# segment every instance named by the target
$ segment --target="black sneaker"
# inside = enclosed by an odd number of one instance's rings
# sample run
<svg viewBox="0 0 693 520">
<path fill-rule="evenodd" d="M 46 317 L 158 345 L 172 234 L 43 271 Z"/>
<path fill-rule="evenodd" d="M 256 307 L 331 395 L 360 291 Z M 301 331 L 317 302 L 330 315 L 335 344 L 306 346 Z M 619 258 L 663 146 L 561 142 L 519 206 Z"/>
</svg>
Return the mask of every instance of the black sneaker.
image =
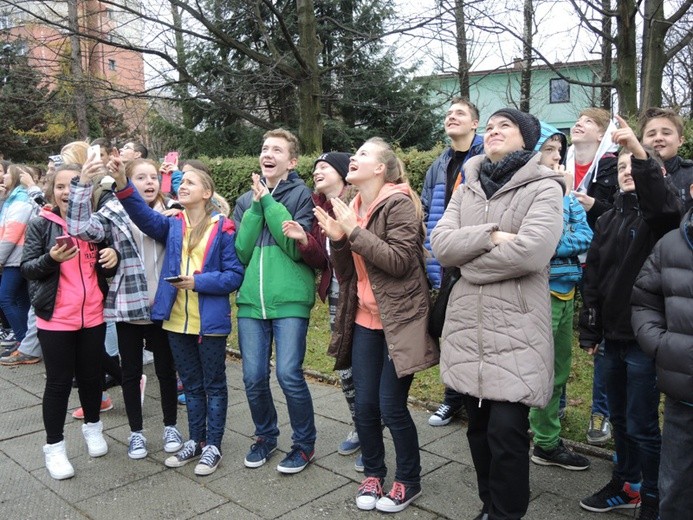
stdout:
<svg viewBox="0 0 693 520">
<path fill-rule="evenodd" d="M 595 512 L 605 512 L 617 509 L 634 509 L 640 506 L 640 492 L 632 490 L 630 484 L 613 477 L 610 482 L 595 494 L 580 501 L 580 506 L 584 509 Z"/>
<path fill-rule="evenodd" d="M 215 472 L 221 461 L 222 455 L 216 446 L 212 445 L 207 445 L 202 449 L 202 453 L 199 461 L 194 470 L 195 475 L 202 476 L 210 475 Z"/>
<path fill-rule="evenodd" d="M 454 415 L 456 415 L 460 410 L 460 408 L 454 408 L 444 403 L 440 405 L 440 406 L 436 412 L 429 417 L 428 421 L 429 425 L 434 426 L 444 426 L 450 423 Z"/>
<path fill-rule="evenodd" d="M 183 448 L 176 454 L 167 458 L 164 463 L 167 467 L 174 468 L 181 467 L 193 460 L 198 458 L 202 453 L 202 448 L 199 443 L 197 443 L 193 440 L 189 440 L 184 443 Z"/>
<path fill-rule="evenodd" d="M 639 513 L 638 520 L 660 520 L 659 509 L 659 501 L 658 497 L 654 497 L 644 493 L 641 497 L 641 507 Z"/>
<path fill-rule="evenodd" d="M 422 491 L 420 485 L 405 485 L 399 482 L 395 481 L 391 490 L 388 494 L 379 499 L 376 503 L 376 509 L 385 512 L 399 512 L 405 509 L 410 503 L 421 495 Z"/>
<path fill-rule="evenodd" d="M 558 466 L 570 470 L 587 470 L 590 466 L 590 462 L 587 457 L 580 455 L 565 447 L 561 439 L 558 446 L 552 450 L 545 450 L 535 444 L 531 459 L 535 464 L 547 466 Z"/>
</svg>

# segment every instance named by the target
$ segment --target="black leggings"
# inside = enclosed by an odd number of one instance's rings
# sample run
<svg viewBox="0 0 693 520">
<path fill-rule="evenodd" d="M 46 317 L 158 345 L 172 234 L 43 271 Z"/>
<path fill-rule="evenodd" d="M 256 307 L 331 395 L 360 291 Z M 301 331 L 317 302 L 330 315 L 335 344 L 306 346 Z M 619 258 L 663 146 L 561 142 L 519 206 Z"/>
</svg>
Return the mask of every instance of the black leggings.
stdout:
<svg viewBox="0 0 693 520">
<path fill-rule="evenodd" d="M 46 432 L 46 443 L 53 444 L 62 441 L 65 418 L 67 412 L 69 396 L 71 391 L 73 377 L 77 376 L 79 400 L 84 412 L 84 423 L 94 423 L 99 421 L 102 380 L 102 353 L 104 349 L 105 331 L 105 323 L 95 327 L 85 328 L 75 331 L 54 331 L 38 329 L 37 335 L 41 345 L 46 371 L 46 382 L 43 399 L 43 419 Z"/>
<path fill-rule="evenodd" d="M 176 373 L 167 334 L 161 327 L 159 323 L 144 325 L 139 325 L 126 322 L 117 322 L 118 346 L 121 360 L 122 380 L 122 389 L 125 406 L 131 431 L 141 431 L 143 427 L 140 387 L 140 381 L 143 369 L 142 362 L 144 344 L 146 340 L 147 349 L 153 352 L 154 356 L 155 371 L 159 382 L 164 426 L 172 426 L 177 424 L 177 386 Z"/>
</svg>

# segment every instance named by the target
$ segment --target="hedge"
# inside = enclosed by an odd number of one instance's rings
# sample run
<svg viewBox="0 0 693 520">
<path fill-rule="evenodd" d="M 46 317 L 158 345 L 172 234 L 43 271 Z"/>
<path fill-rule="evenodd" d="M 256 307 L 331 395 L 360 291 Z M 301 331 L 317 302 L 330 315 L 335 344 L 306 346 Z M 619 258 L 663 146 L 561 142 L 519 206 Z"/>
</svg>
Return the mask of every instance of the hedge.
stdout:
<svg viewBox="0 0 693 520">
<path fill-rule="evenodd" d="M 224 196 L 232 208 L 235 204 L 235 200 L 242 194 L 251 188 L 251 173 L 260 172 L 258 156 L 243 156 L 230 158 L 217 158 L 201 157 L 200 159 L 210 167 L 216 186 L 217 192 Z M 397 154 L 403 161 L 408 174 L 410 183 L 416 192 L 420 193 L 427 170 L 435 159 L 443 151 L 443 145 L 441 144 L 428 151 L 420 151 L 414 150 L 406 151 L 398 150 Z M 309 186 L 313 186 L 312 178 L 313 162 L 317 156 L 301 156 L 299 160 L 296 170 Z"/>
</svg>

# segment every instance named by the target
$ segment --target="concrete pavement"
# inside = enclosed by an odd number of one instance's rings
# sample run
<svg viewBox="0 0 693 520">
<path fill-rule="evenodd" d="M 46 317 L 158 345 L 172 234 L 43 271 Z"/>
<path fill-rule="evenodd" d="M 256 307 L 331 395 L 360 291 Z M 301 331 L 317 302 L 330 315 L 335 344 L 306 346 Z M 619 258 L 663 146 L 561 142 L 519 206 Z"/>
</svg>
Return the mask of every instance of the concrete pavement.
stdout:
<svg viewBox="0 0 693 520">
<path fill-rule="evenodd" d="M 263 468 L 245 469 L 242 461 L 252 441 L 253 427 L 243 389 L 240 361 L 230 357 L 227 362 L 229 406 L 221 467 L 209 477 L 195 477 L 192 463 L 178 469 L 165 468 L 159 393 L 152 364 L 144 368 L 149 377 L 144 406 L 144 419 L 149 455 L 138 462 L 127 458 L 128 423 L 119 387 L 111 390 L 115 409 L 102 415 L 110 453 L 96 460 L 88 457 L 79 422 L 67 416 L 65 430 L 68 455 L 75 469 L 75 478 L 63 481 L 52 480 L 45 469 L 41 447 L 45 441 L 41 412 L 41 398 L 45 381 L 43 364 L 0 368 L 0 518 L 9 520 L 40 519 L 213 519 L 311 519 L 315 518 L 356 519 L 384 518 L 389 514 L 359 511 L 353 499 L 363 475 L 354 471 L 354 456 L 339 456 L 337 446 L 349 429 L 349 414 L 339 387 L 310 380 L 318 431 L 315 462 L 299 475 L 282 475 L 274 468 L 291 446 L 290 429 L 283 395 L 274 379 L 273 394 L 278 406 L 281 432 L 279 450 Z M 428 410 L 412 408 L 421 446 L 423 495 L 396 519 L 473 519 L 480 509 L 474 471 L 461 421 L 436 429 L 427 425 Z M 531 504 L 526 518 L 544 520 L 598 519 L 624 519 L 626 513 L 595 514 L 581 510 L 577 501 L 604 485 L 610 479 L 610 462 L 592 457 L 592 468 L 581 472 L 531 465 Z M 389 489 L 394 468 L 394 449 L 386 428 L 387 463 L 390 471 L 385 488 Z M 179 428 L 187 434 L 187 419 L 184 407 L 179 407 Z M 70 410 L 79 406 L 76 389 L 71 395 Z"/>
</svg>

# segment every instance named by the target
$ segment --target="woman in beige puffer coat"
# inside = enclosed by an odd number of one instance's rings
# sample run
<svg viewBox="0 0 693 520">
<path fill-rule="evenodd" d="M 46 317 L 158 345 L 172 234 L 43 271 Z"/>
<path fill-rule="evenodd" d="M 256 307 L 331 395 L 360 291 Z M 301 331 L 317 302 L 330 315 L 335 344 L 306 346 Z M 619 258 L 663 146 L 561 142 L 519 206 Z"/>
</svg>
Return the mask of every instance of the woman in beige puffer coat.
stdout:
<svg viewBox="0 0 693 520">
<path fill-rule="evenodd" d="M 472 158 L 465 166 L 466 183 L 456 191 L 431 237 L 433 252 L 442 265 L 459 267 L 461 276 L 450 295 L 441 341 L 441 373 L 444 384 L 463 394 L 469 419 L 468 438 L 476 471 L 483 508 L 478 518 L 501 519 L 520 519 L 526 512 L 529 500 L 529 457 L 528 414 L 530 406 L 544 407 L 550 398 L 553 380 L 553 351 L 548 282 L 548 265 L 561 235 L 563 186 L 561 177 L 539 164 L 540 155 L 532 151 L 539 137 L 540 123 L 531 115 L 512 109 L 497 111 L 488 121 L 484 137 L 485 155 Z"/>
</svg>

